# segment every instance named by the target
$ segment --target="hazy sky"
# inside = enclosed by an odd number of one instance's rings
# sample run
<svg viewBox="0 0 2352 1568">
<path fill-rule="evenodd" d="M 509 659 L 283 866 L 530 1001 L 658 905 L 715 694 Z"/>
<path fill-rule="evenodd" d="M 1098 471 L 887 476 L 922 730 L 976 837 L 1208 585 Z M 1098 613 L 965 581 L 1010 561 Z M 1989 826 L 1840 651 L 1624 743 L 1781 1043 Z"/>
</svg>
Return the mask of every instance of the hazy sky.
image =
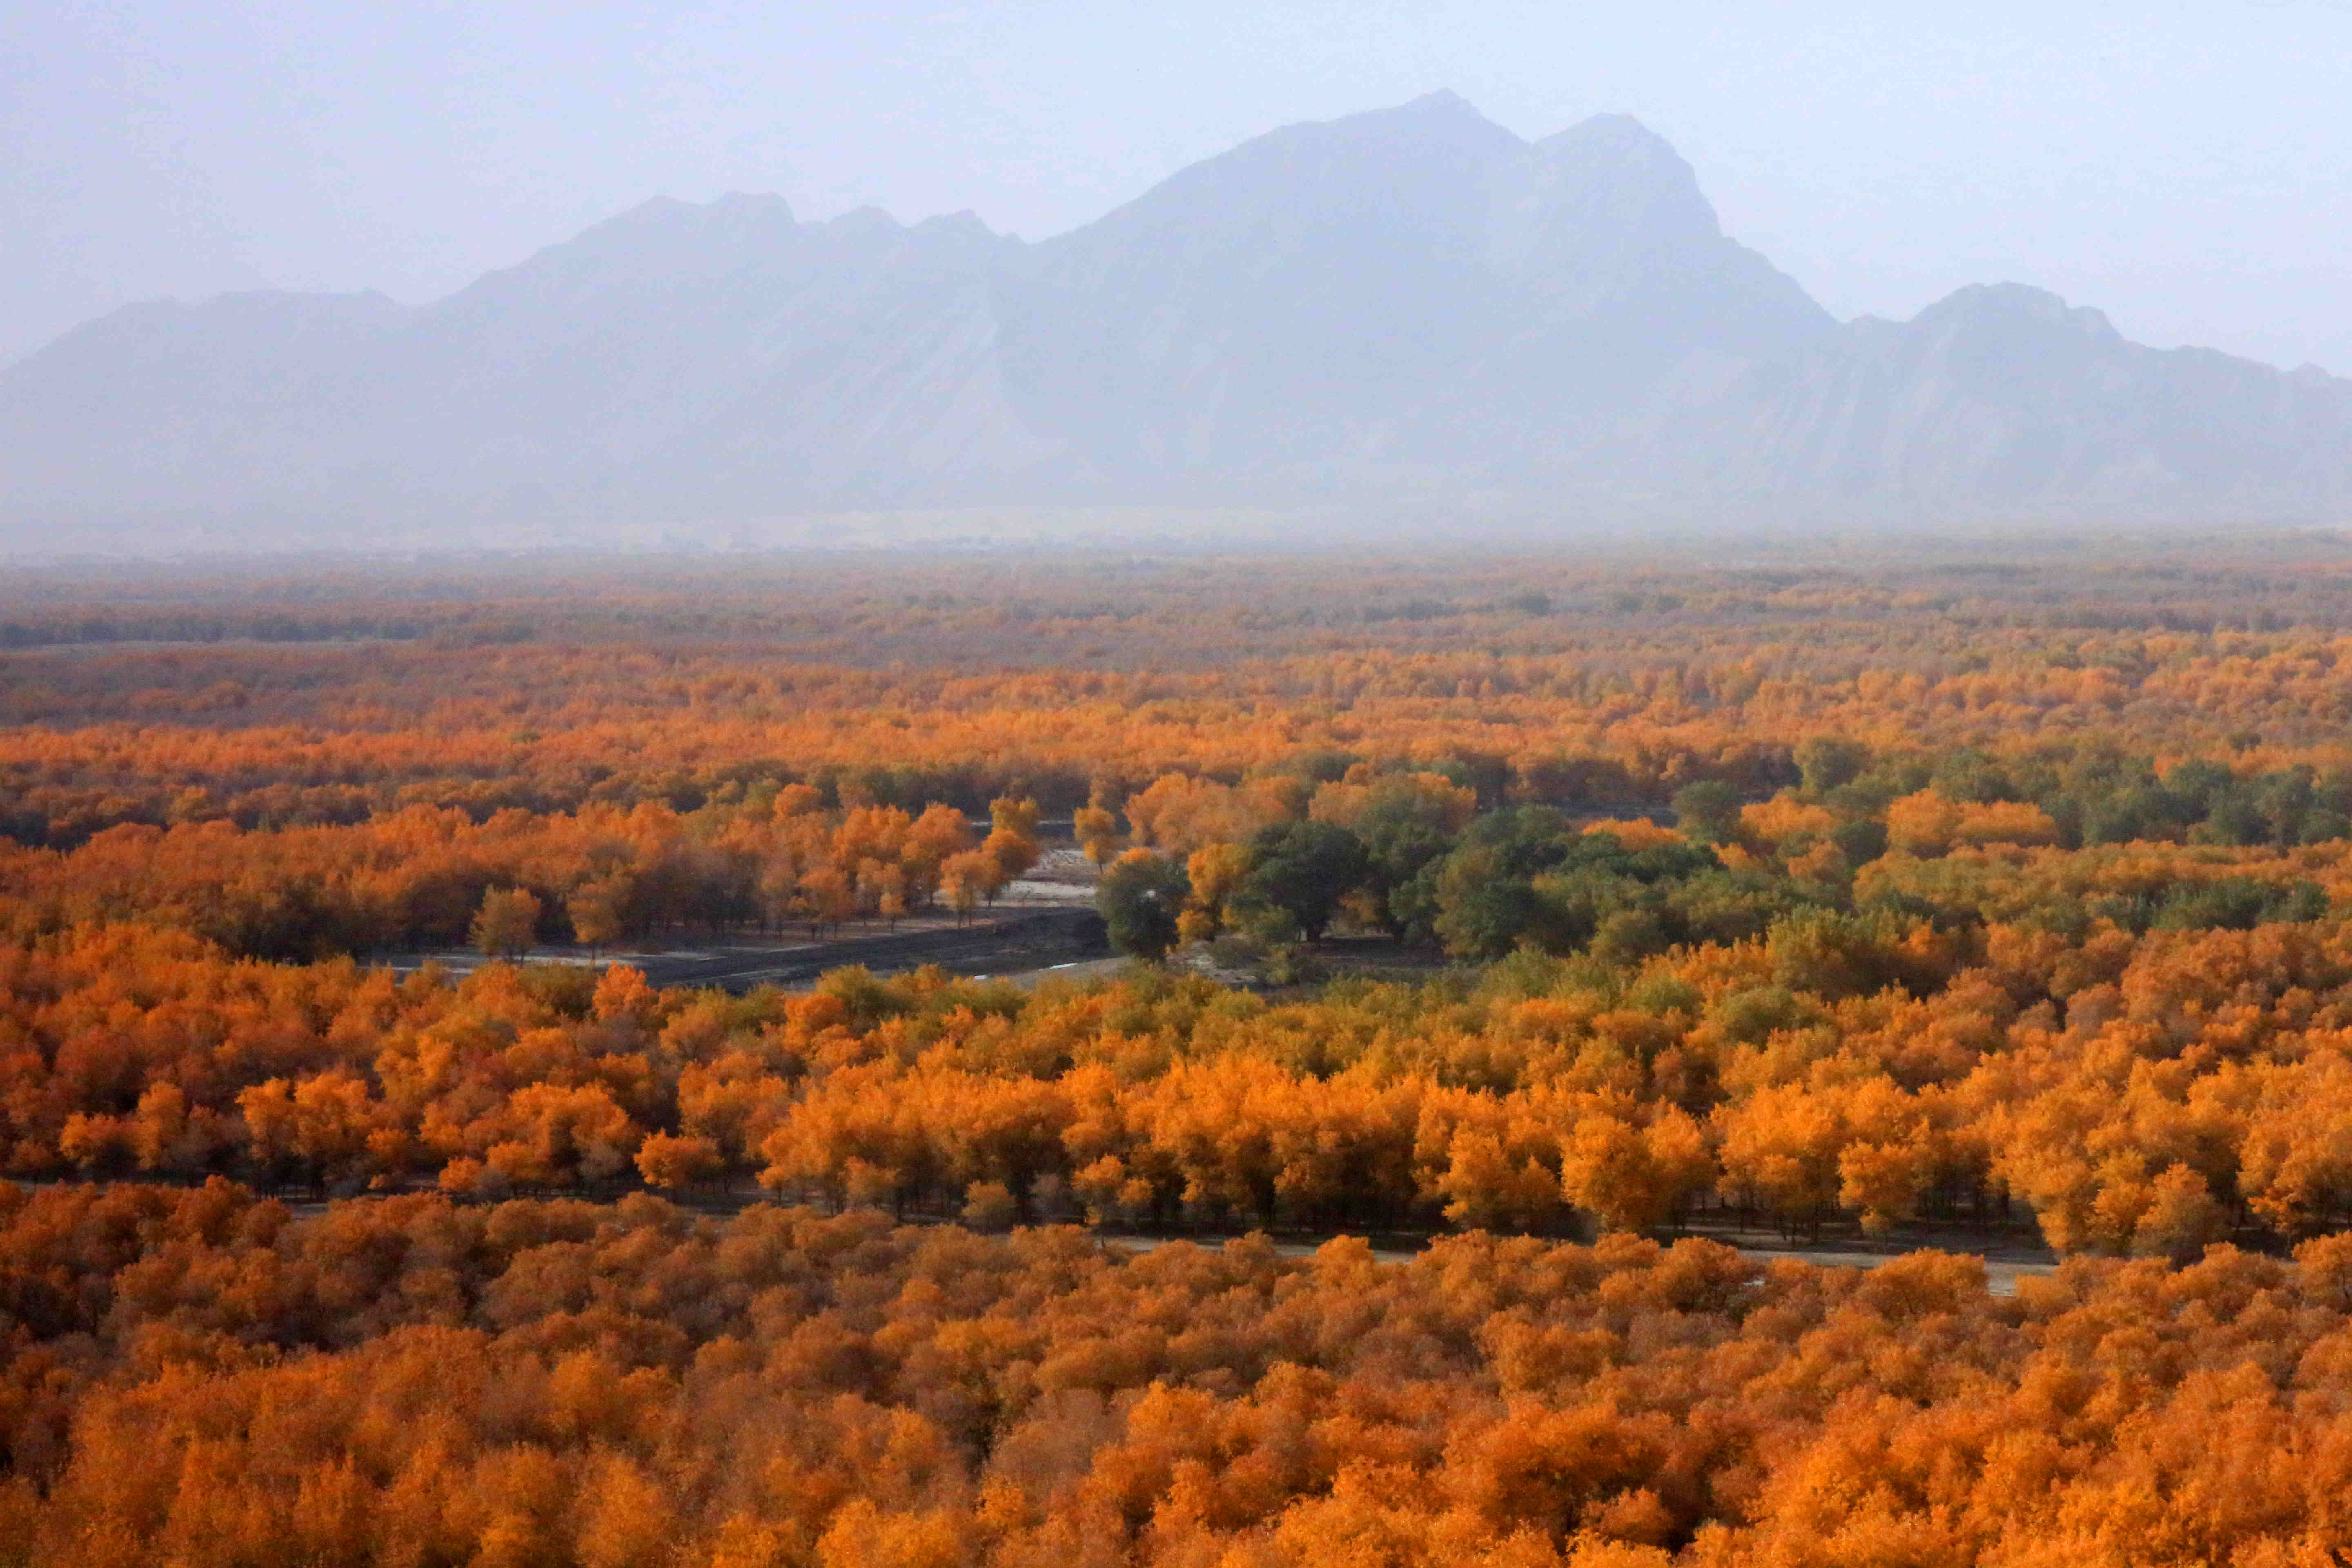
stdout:
<svg viewBox="0 0 2352 1568">
<path fill-rule="evenodd" d="M 1036 237 L 1089 220 L 1185 163 L 1279 124 L 1386 105 L 1449 87 L 1521 135 L 1541 136 L 1601 110 L 1639 115 L 1692 160 L 1730 232 L 1769 254 L 1836 313 L 1906 315 L 1964 282 L 2018 279 L 2106 309 L 2127 333 L 2156 343 L 2204 342 L 2288 364 L 2310 358 L 2352 374 L 2352 6 L 2322 0 L 2211 0 L 2207 4 L 1669 5 L 1075 3 L 495 4 L 408 0 L 396 4 L 84 4 L 0 0 L 0 356 L 125 301 L 261 287 L 383 289 L 404 300 L 427 300 L 656 193 L 698 199 L 734 190 L 781 190 L 806 217 L 872 203 L 906 218 L 971 207 L 992 226 Z"/>
</svg>

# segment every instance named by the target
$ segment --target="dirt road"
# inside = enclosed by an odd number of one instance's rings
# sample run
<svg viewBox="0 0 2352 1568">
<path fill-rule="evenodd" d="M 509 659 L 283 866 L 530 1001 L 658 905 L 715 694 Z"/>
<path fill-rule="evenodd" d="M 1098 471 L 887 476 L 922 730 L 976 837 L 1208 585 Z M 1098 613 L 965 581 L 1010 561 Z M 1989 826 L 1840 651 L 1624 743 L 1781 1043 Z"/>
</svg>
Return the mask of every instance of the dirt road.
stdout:
<svg viewBox="0 0 2352 1568">
<path fill-rule="evenodd" d="M 943 922 L 825 941 L 713 939 L 661 947 L 590 954 L 572 950 L 534 953 L 531 963 L 625 963 L 638 968 L 657 986 L 709 986 L 739 994 L 764 985 L 803 985 L 829 970 L 859 964 L 880 973 L 899 973 L 933 963 L 955 973 L 1021 975 L 1091 965 L 1109 953 L 1100 918 L 1090 908 L 1024 906 L 962 926 Z M 486 962 L 470 949 L 397 955 L 385 962 L 396 972 L 411 972 L 430 963 L 461 973 Z"/>
</svg>

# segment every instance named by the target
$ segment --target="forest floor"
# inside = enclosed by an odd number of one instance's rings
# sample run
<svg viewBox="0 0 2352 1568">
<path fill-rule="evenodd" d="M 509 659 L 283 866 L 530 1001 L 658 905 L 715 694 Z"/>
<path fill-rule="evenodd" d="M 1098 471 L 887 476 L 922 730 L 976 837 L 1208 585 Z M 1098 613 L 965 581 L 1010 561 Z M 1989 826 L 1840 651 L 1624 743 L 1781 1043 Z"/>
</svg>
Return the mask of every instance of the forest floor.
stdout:
<svg viewBox="0 0 2352 1568">
<path fill-rule="evenodd" d="M 1124 961 L 1111 956 L 1101 920 L 1093 909 L 1094 870 L 1076 849 L 1055 849 L 1026 877 L 1010 885 L 996 902 L 962 921 L 945 912 L 911 916 L 887 929 L 869 924 L 812 938 L 800 931 L 684 936 L 661 944 L 596 952 L 578 947 L 541 947 L 526 956 L 529 963 L 634 965 L 656 986 L 709 986 L 740 994 L 764 985 L 785 986 L 811 983 L 827 971 L 854 965 L 889 974 L 933 964 L 958 974 L 1010 978 L 1027 984 L 1055 973 L 1114 972 Z M 431 963 L 458 974 L 489 962 L 471 947 L 394 954 L 383 962 L 395 972 L 407 973 Z"/>
<path fill-rule="evenodd" d="M 1129 961 L 1113 952 L 1094 906 L 1097 870 L 1074 845 L 1050 847 L 1036 866 L 990 905 L 963 921 L 938 910 L 907 917 L 886 928 L 868 922 L 811 936 L 805 931 L 684 933 L 657 943 L 593 951 L 572 945 L 541 946 L 526 955 L 526 963 L 635 966 L 656 986 L 710 986 L 739 994 L 764 985 L 805 985 L 829 970 L 858 965 L 886 975 L 933 964 L 954 973 L 1032 986 L 1051 976 L 1087 980 L 1113 975 Z M 1381 934 L 1334 934 L 1307 947 L 1296 983 L 1269 985 L 1254 972 L 1219 969 L 1199 947 L 1173 961 L 1223 983 L 1276 995 L 1302 994 L 1332 977 L 1419 982 L 1456 965 L 1437 946 L 1407 944 Z M 373 960 L 404 974 L 432 964 L 457 975 L 491 962 L 472 947 L 454 947 L 393 953 Z"/>
</svg>

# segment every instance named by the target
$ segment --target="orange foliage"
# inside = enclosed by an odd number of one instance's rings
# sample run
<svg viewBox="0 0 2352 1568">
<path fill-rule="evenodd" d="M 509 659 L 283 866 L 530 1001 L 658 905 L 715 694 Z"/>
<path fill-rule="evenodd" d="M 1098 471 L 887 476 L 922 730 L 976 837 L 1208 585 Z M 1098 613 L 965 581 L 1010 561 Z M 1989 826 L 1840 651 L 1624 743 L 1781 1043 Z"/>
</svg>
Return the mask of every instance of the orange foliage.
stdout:
<svg viewBox="0 0 2352 1568">
<path fill-rule="evenodd" d="M 2352 1555 L 2345 1495 L 2352 1370 L 2352 637 L 2333 544 L 2316 538 L 2038 573 L 1853 562 L 1772 572 L 1581 561 L 1119 562 L 583 567 L 230 584 L 22 579 L 0 642 L 0 1559 L 31 1564 L 1155 1565 L 2305 1563 Z M 804 994 L 665 991 L 628 967 L 372 968 L 363 955 L 476 942 L 487 952 L 976 912 L 1066 836 L 1101 866 L 1129 851 L 1184 867 L 1180 937 L 1265 961 L 1250 989 L 1166 966 L 1035 986 L 837 970 Z M 2043 1243 L 2067 1261 L 1996 1300 L 1979 1260 L 1916 1251 L 1864 1272 L 1755 1262 L 1690 1230 Z M 1126 1248 L 1122 1232 L 1410 1237 L 1409 1261 L 1353 1239 Z M 1429 973 L 1428 933 L 1496 963 Z"/>
<path fill-rule="evenodd" d="M 772 1207 L 701 1219 L 657 1200 L 456 1206 L 432 1196 L 336 1205 L 308 1219 L 218 1182 L 202 1188 L 0 1188 L 0 1272 L 17 1316 L 0 1393 L 0 1542 L 29 1565 L 417 1562 L 1022 1568 L 1050 1563 L 1493 1563 L 1552 1568 L 1794 1561 L 2045 1561 L 2089 1538 L 2137 1564 L 2322 1561 L 2352 1548 L 2339 1429 L 2352 1347 L 2352 1250 L 2336 1239 L 2278 1260 L 2217 1247 L 2190 1267 L 2087 1262 L 1997 1299 L 1979 1260 L 1923 1252 L 1864 1271 L 1754 1263 L 1714 1243 L 1612 1237 L 1591 1248 L 1473 1234 L 1395 1263 L 1346 1239 L 1287 1258 L 1261 1239 L 1132 1254 L 1058 1228 L 992 1237 Z"/>
</svg>

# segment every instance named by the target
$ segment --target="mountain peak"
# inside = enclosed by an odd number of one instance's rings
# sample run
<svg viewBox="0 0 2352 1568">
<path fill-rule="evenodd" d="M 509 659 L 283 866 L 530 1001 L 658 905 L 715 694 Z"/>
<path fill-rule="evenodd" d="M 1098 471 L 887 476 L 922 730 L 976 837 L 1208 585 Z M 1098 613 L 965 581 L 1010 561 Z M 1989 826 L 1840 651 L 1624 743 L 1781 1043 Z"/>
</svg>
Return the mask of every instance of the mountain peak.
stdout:
<svg viewBox="0 0 2352 1568">
<path fill-rule="evenodd" d="M 1921 326 L 1980 326 L 2006 322 L 2060 328 L 2084 337 L 2105 342 L 2122 342 L 2121 336 L 2105 313 L 2094 308 L 2071 306 L 2061 295 L 2041 288 L 2015 282 L 1967 285 L 1921 311 L 1916 321 Z"/>
<path fill-rule="evenodd" d="M 1475 108 L 1461 96 L 1449 89 L 1440 89 L 1412 100 L 1398 108 L 1402 110 L 1459 112 L 1483 117 Z"/>
<path fill-rule="evenodd" d="M 1706 211 L 1706 226 L 1709 232 L 1718 232 L 1712 209 L 1702 195 L 1695 170 L 1664 138 L 1631 115 L 1613 113 L 1593 116 L 1534 144 L 1534 155 L 1544 168 L 1590 183 L 1604 183 L 1622 189 L 1638 186 L 1659 197 Z"/>
<path fill-rule="evenodd" d="M 1385 110 L 1376 110 L 1332 122 L 1342 126 L 1353 121 L 1385 121 L 1416 127 L 1452 139 L 1467 138 L 1480 146 L 1514 149 L 1524 145 L 1522 138 L 1488 118 L 1475 104 L 1450 89 L 1439 89 Z"/>
<path fill-rule="evenodd" d="M 866 205 L 843 213 L 825 222 L 824 227 L 831 233 L 846 236 L 863 236 L 895 233 L 903 226 L 892 215 L 879 206 Z"/>
<path fill-rule="evenodd" d="M 1469 147 L 1486 156 L 1502 155 L 1523 145 L 1519 137 L 1488 119 L 1469 101 L 1449 89 L 1440 89 L 1393 106 L 1365 110 L 1328 121 L 1297 122 L 1244 144 L 1237 152 L 1264 143 L 1284 142 L 1427 141 L 1436 144 Z"/>
<path fill-rule="evenodd" d="M 1664 255 L 1702 256 L 1726 245 L 1717 215 L 1701 191 L 1694 169 L 1661 137 L 1628 114 L 1597 115 L 1534 143 L 1507 177 L 1496 205 L 1493 231 L 1496 255 L 1506 268 L 1534 279 L 1590 279 L 1594 268 L 1619 277 L 1648 268 Z"/>
<path fill-rule="evenodd" d="M 2153 497 L 2177 508 L 2335 517 L 2352 492 L 2352 383 L 2126 343 L 2101 313 L 2015 283 L 1964 289 L 1906 321 L 1835 325 L 1794 281 L 1724 234 L 1689 163 L 1633 115 L 1600 113 L 1531 144 L 1443 90 L 1368 113 L 1280 129 L 1182 170 L 1097 223 L 1032 247 L 961 213 L 907 226 L 873 207 L 803 224 L 773 195 L 648 202 L 431 306 L 265 295 L 121 313 L 0 371 L 0 533 L 104 514 L 495 518 L 512 494 L 554 496 L 586 518 L 770 517 L 790 508 L 1016 501 L 1234 500 L 1445 493 L 1690 504 L 2030 507 Z"/>
<path fill-rule="evenodd" d="M 1433 222 L 1458 225 L 1486 174 L 1524 153 L 1525 143 L 1452 92 L 1437 92 L 1399 105 L 1330 120 L 1289 124 L 1179 171 L 1135 200 L 1084 227 L 1045 242 L 1055 251 L 1088 248 L 1106 236 L 1156 232 L 1187 252 L 1262 243 L 1266 234 L 1334 223 L 1351 225 L 1376 221 L 1376 215 L 1414 212 Z"/>
<path fill-rule="evenodd" d="M 1609 147 L 1622 152 L 1660 153 L 1677 157 L 1669 142 L 1638 118 L 1624 112 L 1604 112 L 1594 114 L 1543 140 L 1538 145 Z"/>
</svg>

